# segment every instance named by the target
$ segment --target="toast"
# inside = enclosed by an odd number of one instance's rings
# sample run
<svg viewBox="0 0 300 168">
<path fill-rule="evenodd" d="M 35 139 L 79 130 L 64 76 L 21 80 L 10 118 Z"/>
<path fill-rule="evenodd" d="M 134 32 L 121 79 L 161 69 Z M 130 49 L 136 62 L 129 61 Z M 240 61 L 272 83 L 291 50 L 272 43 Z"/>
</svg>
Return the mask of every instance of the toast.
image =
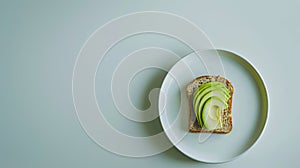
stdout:
<svg viewBox="0 0 300 168">
<path fill-rule="evenodd" d="M 189 110 L 188 108 L 189 118 L 189 131 L 192 132 L 198 132 L 213 133 L 226 134 L 232 131 L 232 111 L 231 113 L 232 108 L 232 98 L 234 90 L 233 86 L 230 81 L 223 77 L 219 76 L 200 76 L 189 83 L 186 89 L 186 93 L 188 98 Z M 208 129 L 203 126 L 202 126 L 198 123 L 196 115 L 194 111 L 193 102 L 193 95 L 196 89 L 202 85 L 209 82 L 220 82 L 224 84 L 225 86 L 229 91 L 230 98 L 228 99 L 227 103 L 228 107 L 222 110 L 221 113 L 221 117 L 222 127 L 211 130 Z"/>
</svg>

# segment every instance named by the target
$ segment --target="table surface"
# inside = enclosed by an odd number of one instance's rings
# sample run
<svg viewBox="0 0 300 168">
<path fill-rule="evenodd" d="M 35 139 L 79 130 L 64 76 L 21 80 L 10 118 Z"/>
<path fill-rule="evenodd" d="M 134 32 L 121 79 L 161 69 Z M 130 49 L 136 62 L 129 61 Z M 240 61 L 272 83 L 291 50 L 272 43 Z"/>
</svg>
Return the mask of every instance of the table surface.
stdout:
<svg viewBox="0 0 300 168">
<path fill-rule="evenodd" d="M 298 102 L 300 93 L 297 87 L 300 80 L 297 74 L 300 70 L 298 49 L 299 45 L 300 33 L 299 9 L 300 1 L 232 1 L 205 2 L 201 1 L 162 1 L 154 0 L 145 2 L 139 1 L 102 1 L 94 2 L 84 1 L 80 2 L 70 1 L 0 1 L 0 42 L 1 46 L 0 55 L 0 108 L 0 167 L 86 167 L 115 166 L 131 167 L 135 166 L 150 167 L 244 167 L 293 167 L 300 166 L 298 159 L 300 155 L 300 136 L 297 121 L 300 117 Z M 72 97 L 72 75 L 75 62 L 80 49 L 89 36 L 100 26 L 117 17 L 130 13 L 142 11 L 161 11 L 173 13 L 183 17 L 193 22 L 205 32 L 216 48 L 226 49 L 240 54 L 252 62 L 262 75 L 267 85 L 270 99 L 270 106 L 268 122 L 262 136 L 253 148 L 237 159 L 227 163 L 214 165 L 202 163 L 189 159 L 174 147 L 158 155 L 142 158 L 133 158 L 116 155 L 100 147 L 89 138 L 82 128 L 77 118 Z"/>
</svg>

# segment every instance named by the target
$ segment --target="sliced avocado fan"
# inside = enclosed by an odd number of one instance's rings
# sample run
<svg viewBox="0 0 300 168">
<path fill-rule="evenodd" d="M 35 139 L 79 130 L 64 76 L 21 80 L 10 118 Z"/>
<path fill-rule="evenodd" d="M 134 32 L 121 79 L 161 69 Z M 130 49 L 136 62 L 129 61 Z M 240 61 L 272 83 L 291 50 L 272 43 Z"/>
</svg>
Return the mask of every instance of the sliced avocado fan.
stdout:
<svg viewBox="0 0 300 168">
<path fill-rule="evenodd" d="M 228 108 L 228 103 L 227 103 L 230 98 L 229 90 L 228 90 L 224 84 L 225 83 L 217 82 L 209 82 L 202 85 L 196 89 L 193 95 L 193 107 L 198 123 L 201 127 L 205 127 L 206 129 L 211 130 L 215 129 L 222 128 L 222 111 L 227 108 Z"/>
</svg>

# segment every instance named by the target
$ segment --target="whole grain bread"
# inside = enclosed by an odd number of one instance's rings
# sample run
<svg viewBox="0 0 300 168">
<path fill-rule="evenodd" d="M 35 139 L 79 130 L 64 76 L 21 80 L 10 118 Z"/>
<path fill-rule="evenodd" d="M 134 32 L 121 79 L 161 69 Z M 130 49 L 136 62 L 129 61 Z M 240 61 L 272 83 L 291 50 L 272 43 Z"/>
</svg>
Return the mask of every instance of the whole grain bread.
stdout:
<svg viewBox="0 0 300 168">
<path fill-rule="evenodd" d="M 233 86 L 230 81 L 223 77 L 219 76 L 200 76 L 189 83 L 186 89 L 186 93 L 187 93 L 189 107 L 188 111 L 189 115 L 189 131 L 192 132 L 203 132 L 210 133 L 208 132 L 216 133 L 225 134 L 229 133 L 232 129 L 232 99 L 234 90 Z M 224 109 L 222 112 L 222 128 L 212 130 L 208 130 L 203 127 L 199 125 L 194 112 L 193 103 L 193 94 L 196 89 L 203 84 L 210 82 L 212 82 L 215 81 L 222 82 L 226 86 L 229 91 L 230 97 L 227 103 L 228 103 L 228 108 Z"/>
</svg>

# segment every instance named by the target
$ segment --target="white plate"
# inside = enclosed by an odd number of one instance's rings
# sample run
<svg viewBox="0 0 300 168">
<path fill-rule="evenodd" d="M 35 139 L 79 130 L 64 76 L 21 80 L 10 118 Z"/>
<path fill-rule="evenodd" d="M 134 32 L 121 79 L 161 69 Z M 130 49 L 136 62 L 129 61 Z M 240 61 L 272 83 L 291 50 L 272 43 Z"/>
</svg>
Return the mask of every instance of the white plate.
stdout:
<svg viewBox="0 0 300 168">
<path fill-rule="evenodd" d="M 231 52 L 223 50 L 218 50 L 222 63 L 224 67 L 225 77 L 234 85 L 233 106 L 232 110 L 233 128 L 229 134 L 210 134 L 192 133 L 188 132 L 188 107 L 187 98 L 185 94 L 186 85 L 195 78 L 207 74 L 205 66 L 196 53 L 189 54 L 174 65 L 165 78 L 161 88 L 159 103 L 160 118 L 163 128 L 171 142 L 182 152 L 189 157 L 199 161 L 210 163 L 215 163 L 226 162 L 236 158 L 254 145 L 262 133 L 266 123 L 268 114 L 268 106 L 269 102 L 266 87 L 262 78 L 258 72 L 247 60 Z M 215 54 L 215 50 L 211 50 L 200 53 L 201 56 L 207 56 Z M 216 66 L 220 66 L 220 63 L 216 62 Z M 223 76 L 224 74 L 219 74 Z"/>
</svg>

